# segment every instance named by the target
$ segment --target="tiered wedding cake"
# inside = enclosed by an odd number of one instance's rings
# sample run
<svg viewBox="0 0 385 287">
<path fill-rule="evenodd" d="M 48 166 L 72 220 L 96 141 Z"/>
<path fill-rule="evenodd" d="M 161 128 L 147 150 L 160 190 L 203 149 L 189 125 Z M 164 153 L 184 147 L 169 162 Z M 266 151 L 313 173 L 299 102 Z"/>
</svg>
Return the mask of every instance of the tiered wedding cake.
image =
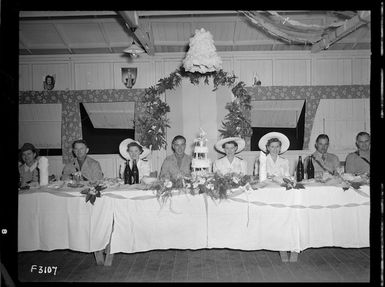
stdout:
<svg viewBox="0 0 385 287">
<path fill-rule="evenodd" d="M 200 135 L 197 139 L 194 140 L 194 149 L 192 163 L 192 171 L 194 174 L 208 172 L 210 171 L 211 163 L 209 158 L 208 157 L 208 148 L 206 144 L 207 141 L 206 134 L 202 129 Z"/>
</svg>

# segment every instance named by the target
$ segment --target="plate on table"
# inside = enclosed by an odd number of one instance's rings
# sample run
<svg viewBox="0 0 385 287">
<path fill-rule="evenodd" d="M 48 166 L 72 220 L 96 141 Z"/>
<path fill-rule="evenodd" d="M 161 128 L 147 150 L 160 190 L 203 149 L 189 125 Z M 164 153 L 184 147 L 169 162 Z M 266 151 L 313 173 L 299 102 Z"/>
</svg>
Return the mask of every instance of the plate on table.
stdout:
<svg viewBox="0 0 385 287">
<path fill-rule="evenodd" d="M 136 184 L 128 185 L 130 184 L 125 184 L 120 186 L 120 189 L 133 190 L 142 190 L 147 189 L 147 185 L 141 184 Z"/>
<path fill-rule="evenodd" d="M 73 188 L 79 188 L 84 187 L 84 184 L 80 183 L 73 183 L 69 182 L 68 184 L 67 182 L 67 186 Z"/>
<path fill-rule="evenodd" d="M 55 189 L 59 189 L 59 188 L 63 187 L 64 183 L 63 181 L 57 181 L 53 182 L 47 185 L 47 188 Z"/>
</svg>

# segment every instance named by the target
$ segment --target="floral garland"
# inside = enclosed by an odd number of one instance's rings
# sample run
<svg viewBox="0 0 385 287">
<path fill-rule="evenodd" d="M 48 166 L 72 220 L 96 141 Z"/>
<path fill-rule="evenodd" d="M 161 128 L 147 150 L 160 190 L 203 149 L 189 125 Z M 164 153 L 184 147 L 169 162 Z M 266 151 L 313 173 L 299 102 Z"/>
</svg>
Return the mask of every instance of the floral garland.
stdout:
<svg viewBox="0 0 385 287">
<path fill-rule="evenodd" d="M 97 184 L 97 185 L 84 189 L 81 192 L 81 194 L 85 194 L 86 196 L 85 202 L 86 202 L 90 201 L 93 206 L 95 201 L 96 201 L 96 197 L 101 197 L 101 190 L 102 190 L 108 187 L 106 186 L 101 184 Z"/>
<path fill-rule="evenodd" d="M 192 195 L 201 194 L 206 194 L 214 200 L 218 200 L 227 199 L 234 191 L 234 189 L 241 188 L 245 188 L 246 190 L 257 189 L 254 184 L 258 181 L 253 176 L 249 175 L 242 175 L 234 173 L 231 173 L 224 175 L 217 173 L 209 173 L 197 176 L 185 177 L 180 177 L 176 179 L 162 179 L 152 184 L 147 187 L 148 190 L 155 190 L 157 199 L 164 203 L 170 198 L 171 198 L 174 191 L 179 191 L 179 193 L 187 193 Z"/>
<path fill-rule="evenodd" d="M 181 83 L 182 77 L 188 77 L 191 83 L 195 85 L 199 84 L 201 78 L 204 78 L 204 83 L 209 85 L 209 78 L 213 79 L 214 88 L 213 91 L 217 90 L 219 85 L 230 87 L 234 85 L 236 77 L 227 73 L 222 70 L 210 72 L 203 74 L 196 72 L 188 72 L 183 67 L 179 67 L 178 69 L 165 78 L 160 79 L 157 84 L 145 90 L 145 95 L 142 101 L 146 106 L 144 114 L 139 117 L 136 123 L 136 127 L 140 136 L 139 140 L 141 144 L 148 147 L 152 150 L 159 150 L 166 147 L 166 143 L 165 128 L 170 127 L 169 120 L 166 116 L 170 109 L 169 105 L 160 98 L 160 95 L 167 90 L 173 89 Z M 227 104 L 226 107 L 230 113 L 225 117 L 226 122 L 222 123 L 225 129 L 219 130 L 223 137 L 232 136 L 242 136 L 240 137 L 250 136 L 252 132 L 251 127 L 250 120 L 245 117 L 251 109 L 250 101 L 251 97 L 244 88 L 245 84 L 240 82 L 231 90 L 236 98 L 232 102 Z"/>
</svg>

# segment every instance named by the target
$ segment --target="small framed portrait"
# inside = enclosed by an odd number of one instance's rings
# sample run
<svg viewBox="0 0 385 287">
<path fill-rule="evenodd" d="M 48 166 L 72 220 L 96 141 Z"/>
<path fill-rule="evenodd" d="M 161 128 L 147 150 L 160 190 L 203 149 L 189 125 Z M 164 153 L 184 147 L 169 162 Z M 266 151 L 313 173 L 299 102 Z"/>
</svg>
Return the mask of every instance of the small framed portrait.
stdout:
<svg viewBox="0 0 385 287">
<path fill-rule="evenodd" d="M 137 69 L 136 67 L 134 68 L 121 68 L 122 72 L 122 81 L 124 85 L 128 88 L 132 88 L 134 85 L 136 81 L 137 75 Z"/>
<path fill-rule="evenodd" d="M 44 77 L 43 86 L 44 90 L 51 90 L 53 89 L 55 85 L 55 81 L 56 75 L 54 74 L 52 75 L 47 75 Z"/>
</svg>

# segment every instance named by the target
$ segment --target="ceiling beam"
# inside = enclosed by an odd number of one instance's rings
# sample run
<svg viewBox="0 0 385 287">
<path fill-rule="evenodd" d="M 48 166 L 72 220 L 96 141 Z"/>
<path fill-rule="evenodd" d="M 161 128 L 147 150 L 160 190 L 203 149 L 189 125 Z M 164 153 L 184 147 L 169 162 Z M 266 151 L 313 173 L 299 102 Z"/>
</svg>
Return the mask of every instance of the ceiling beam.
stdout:
<svg viewBox="0 0 385 287">
<path fill-rule="evenodd" d="M 115 11 L 20 11 L 19 16 L 21 18 L 31 18 L 52 17 L 70 17 L 89 16 L 115 16 L 117 15 Z"/>
<path fill-rule="evenodd" d="M 58 24 L 53 23 L 52 25 L 53 25 L 55 30 L 58 34 L 59 38 L 61 39 L 63 43 L 66 47 L 70 54 L 72 54 L 73 53 L 70 46 L 69 42 L 66 38 L 66 36 L 65 36 L 63 31 L 62 30 L 58 25 Z"/>
<path fill-rule="evenodd" d="M 181 10 L 170 10 L 168 11 L 137 11 L 139 17 L 152 16 L 167 16 L 188 15 L 204 15 L 208 14 L 217 15 L 233 14 L 235 15 L 239 13 L 239 11 L 235 10 Z M 284 13 L 299 13 L 308 12 L 310 11 L 298 10 L 290 10 L 286 11 L 277 11 L 275 12 Z"/>
<path fill-rule="evenodd" d="M 311 51 L 312 53 L 316 53 L 322 50 L 325 50 L 329 48 L 329 46 L 338 41 L 359 28 L 360 27 L 369 23 L 370 21 L 370 11 L 359 11 L 355 16 L 348 20 L 346 20 L 344 25 L 337 28 L 336 30 L 329 32 L 321 38 L 321 40 L 313 45 Z"/>
<path fill-rule="evenodd" d="M 28 45 L 26 40 L 25 39 L 24 35 L 20 32 L 19 35 L 19 42 L 24 48 L 25 49 L 31 54 L 32 54 L 32 51 L 30 49 L 29 45 Z"/>
<path fill-rule="evenodd" d="M 108 36 L 105 30 L 105 28 L 103 24 L 104 23 L 99 22 L 97 23 L 103 38 L 107 45 L 110 52 L 111 53 L 113 53 L 113 50 L 112 50 L 110 41 Z"/>
<path fill-rule="evenodd" d="M 124 20 L 126 24 L 131 30 L 132 34 L 133 34 L 137 41 L 144 49 L 148 55 L 154 55 L 154 44 L 152 40 L 150 38 L 148 33 L 141 24 L 140 26 L 138 14 L 134 11 L 118 11 L 118 12 Z"/>
</svg>

